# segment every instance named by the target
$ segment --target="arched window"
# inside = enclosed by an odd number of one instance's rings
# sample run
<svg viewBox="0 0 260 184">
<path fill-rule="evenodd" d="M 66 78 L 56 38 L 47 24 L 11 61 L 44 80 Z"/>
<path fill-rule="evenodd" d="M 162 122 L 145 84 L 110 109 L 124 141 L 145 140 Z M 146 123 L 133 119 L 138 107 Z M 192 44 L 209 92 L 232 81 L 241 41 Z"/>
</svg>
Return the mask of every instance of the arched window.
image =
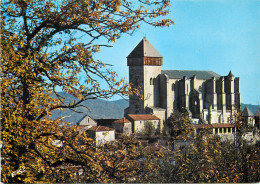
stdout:
<svg viewBox="0 0 260 184">
<path fill-rule="evenodd" d="M 154 79 L 150 78 L 150 85 L 153 85 L 153 80 Z"/>
</svg>

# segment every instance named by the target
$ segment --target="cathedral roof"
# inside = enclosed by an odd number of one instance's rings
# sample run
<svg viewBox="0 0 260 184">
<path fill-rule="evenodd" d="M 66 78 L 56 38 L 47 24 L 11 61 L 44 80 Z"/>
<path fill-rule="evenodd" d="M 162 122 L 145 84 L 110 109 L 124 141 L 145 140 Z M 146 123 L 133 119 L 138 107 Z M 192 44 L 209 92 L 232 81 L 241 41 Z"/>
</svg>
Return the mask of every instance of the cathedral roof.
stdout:
<svg viewBox="0 0 260 184">
<path fill-rule="evenodd" d="M 190 78 L 194 76 L 195 75 L 197 79 L 211 79 L 212 77 L 219 78 L 220 76 L 220 75 L 214 72 L 210 71 L 191 70 L 162 70 L 162 74 L 166 74 L 170 79 L 182 79 L 185 75 L 188 78 Z"/>
<path fill-rule="evenodd" d="M 133 50 L 127 57 L 127 58 L 131 58 L 146 57 L 162 57 L 162 56 L 150 43 L 146 38 L 143 38 L 141 41 Z"/>
<path fill-rule="evenodd" d="M 247 106 L 246 106 L 243 111 L 242 114 L 244 116 L 254 116 L 253 113 L 249 110 Z"/>
</svg>

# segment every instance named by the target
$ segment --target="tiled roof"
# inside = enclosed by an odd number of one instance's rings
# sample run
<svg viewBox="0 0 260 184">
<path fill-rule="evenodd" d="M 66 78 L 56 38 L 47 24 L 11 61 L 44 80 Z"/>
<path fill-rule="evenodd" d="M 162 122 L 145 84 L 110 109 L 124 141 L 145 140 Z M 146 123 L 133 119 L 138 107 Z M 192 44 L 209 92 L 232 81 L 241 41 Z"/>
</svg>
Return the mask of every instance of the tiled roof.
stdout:
<svg viewBox="0 0 260 184">
<path fill-rule="evenodd" d="M 102 131 L 114 131 L 114 129 L 108 127 L 100 126 L 93 126 L 89 129 L 87 130 L 99 132 Z"/>
<path fill-rule="evenodd" d="M 75 128 L 78 130 L 80 130 L 89 126 L 90 125 L 74 125 L 70 127 Z"/>
<path fill-rule="evenodd" d="M 244 116 L 248 116 L 246 117 L 250 116 L 254 116 L 252 112 L 249 110 L 247 106 L 246 106 L 243 111 L 242 114 Z"/>
<path fill-rule="evenodd" d="M 188 78 L 190 78 L 194 76 L 195 75 L 197 79 L 211 79 L 212 77 L 219 78 L 220 76 L 220 75 L 214 72 L 210 71 L 191 70 L 162 70 L 162 74 L 166 74 L 170 79 L 182 79 L 185 75 Z"/>
<path fill-rule="evenodd" d="M 234 124 L 194 124 L 193 127 L 197 129 L 200 128 L 227 128 L 234 127 Z"/>
<path fill-rule="evenodd" d="M 212 127 L 215 128 L 233 128 L 234 126 L 234 124 L 212 124 Z"/>
<path fill-rule="evenodd" d="M 159 118 L 153 115 L 149 114 L 128 114 L 129 117 L 134 120 L 161 120 Z"/>
<path fill-rule="evenodd" d="M 146 38 L 143 38 L 141 41 L 128 56 L 128 58 L 132 58 L 145 57 L 162 57 L 162 56 L 149 42 Z"/>
<path fill-rule="evenodd" d="M 128 120 L 128 119 L 124 117 L 120 119 L 113 122 L 114 123 L 130 123 L 132 122 Z"/>
<path fill-rule="evenodd" d="M 212 128 L 212 125 L 210 124 L 194 124 L 193 127 L 197 129 L 200 128 Z"/>
</svg>

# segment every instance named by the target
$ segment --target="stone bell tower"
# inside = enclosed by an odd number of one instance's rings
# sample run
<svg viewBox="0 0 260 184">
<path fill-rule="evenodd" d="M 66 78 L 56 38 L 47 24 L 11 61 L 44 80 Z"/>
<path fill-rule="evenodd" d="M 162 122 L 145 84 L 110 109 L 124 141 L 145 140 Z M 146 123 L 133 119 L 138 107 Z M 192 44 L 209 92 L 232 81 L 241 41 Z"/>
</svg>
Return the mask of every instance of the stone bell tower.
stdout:
<svg viewBox="0 0 260 184">
<path fill-rule="evenodd" d="M 127 57 L 127 64 L 129 67 L 129 81 L 135 88 L 139 88 L 140 92 L 143 96 L 143 99 L 135 95 L 129 96 L 129 107 L 125 110 L 125 114 L 145 114 L 145 107 L 154 107 L 159 106 L 159 87 L 160 83 L 159 76 L 161 73 L 161 66 L 163 62 L 163 58 L 161 54 L 150 44 L 146 38 L 143 38 L 141 41 Z"/>
</svg>

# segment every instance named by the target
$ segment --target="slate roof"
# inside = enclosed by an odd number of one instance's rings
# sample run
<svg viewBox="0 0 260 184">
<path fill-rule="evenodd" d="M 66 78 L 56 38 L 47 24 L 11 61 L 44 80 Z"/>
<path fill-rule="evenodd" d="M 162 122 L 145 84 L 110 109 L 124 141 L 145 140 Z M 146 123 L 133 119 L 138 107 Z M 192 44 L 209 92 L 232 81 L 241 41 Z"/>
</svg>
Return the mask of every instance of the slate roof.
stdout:
<svg viewBox="0 0 260 184">
<path fill-rule="evenodd" d="M 87 130 L 92 131 L 99 132 L 104 131 L 114 131 L 114 129 L 108 127 L 100 126 L 93 126 L 89 129 Z"/>
<path fill-rule="evenodd" d="M 128 119 L 124 117 L 120 119 L 113 122 L 114 123 L 130 123 L 132 122 L 128 120 Z"/>
<path fill-rule="evenodd" d="M 161 120 L 159 118 L 153 115 L 149 114 L 128 114 L 129 117 L 134 120 Z"/>
<path fill-rule="evenodd" d="M 247 106 L 246 106 L 243 111 L 242 114 L 244 116 L 248 116 L 246 117 L 250 116 L 254 116 L 254 114 L 249 110 Z"/>
<path fill-rule="evenodd" d="M 141 41 L 133 50 L 127 57 L 127 58 L 131 58 L 146 57 L 162 57 L 162 56 L 149 42 L 146 38 L 143 38 Z"/>
<path fill-rule="evenodd" d="M 210 71 L 191 70 L 162 70 L 161 74 L 165 74 L 171 79 L 182 79 L 184 75 L 185 76 L 188 78 L 190 78 L 194 76 L 195 75 L 197 79 L 202 79 L 206 80 L 207 79 L 211 79 L 213 77 L 217 78 L 221 77 L 220 75 L 214 72 Z"/>
</svg>

